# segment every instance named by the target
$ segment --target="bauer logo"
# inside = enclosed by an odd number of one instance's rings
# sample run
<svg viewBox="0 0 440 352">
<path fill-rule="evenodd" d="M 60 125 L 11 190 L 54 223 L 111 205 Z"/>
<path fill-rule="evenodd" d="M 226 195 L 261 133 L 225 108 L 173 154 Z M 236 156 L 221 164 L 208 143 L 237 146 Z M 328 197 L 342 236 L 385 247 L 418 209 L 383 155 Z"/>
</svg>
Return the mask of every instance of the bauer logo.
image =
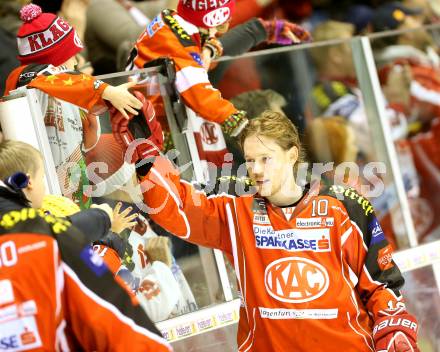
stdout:
<svg viewBox="0 0 440 352">
<path fill-rule="evenodd" d="M 277 260 L 267 266 L 265 272 L 265 283 L 266 289 L 270 296 L 281 302 L 294 303 L 301 303 L 314 300 L 322 296 L 327 290 L 329 286 L 329 276 L 325 268 L 320 264 L 309 259 L 298 257 L 290 257 Z"/>
<path fill-rule="evenodd" d="M 222 7 L 208 13 L 203 17 L 203 22 L 206 26 L 211 27 L 215 27 L 221 25 L 226 22 L 229 18 L 231 14 L 230 9 L 227 7 Z"/>
</svg>

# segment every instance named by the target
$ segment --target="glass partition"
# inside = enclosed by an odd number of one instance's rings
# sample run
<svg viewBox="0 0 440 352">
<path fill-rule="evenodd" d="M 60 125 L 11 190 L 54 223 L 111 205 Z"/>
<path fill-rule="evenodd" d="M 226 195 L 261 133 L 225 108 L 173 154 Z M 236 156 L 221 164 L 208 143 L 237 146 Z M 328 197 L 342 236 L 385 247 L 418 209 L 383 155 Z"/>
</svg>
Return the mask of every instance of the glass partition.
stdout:
<svg viewBox="0 0 440 352">
<path fill-rule="evenodd" d="M 167 263 L 179 286 L 179 302 L 173 306 L 173 311 L 165 319 L 187 313 L 232 299 L 229 287 L 229 283 L 222 256 L 220 263 L 220 268 L 217 267 L 218 261 L 215 254 L 212 250 L 188 243 L 170 234 L 150 220 L 147 223 L 147 234 L 149 226 L 157 234 L 166 238 L 169 243 L 171 262 Z M 170 67 L 165 65 L 153 70 L 113 74 L 98 77 L 104 81 L 113 85 L 121 84 L 130 80 L 136 80 L 138 83 L 135 90 L 140 92 L 153 103 L 156 115 L 164 129 L 165 145 L 170 144 L 174 147 L 167 146 L 165 151 L 167 156 L 178 164 L 182 173 L 182 177 L 192 182 L 194 173 L 186 140 L 182 138 L 186 125 L 181 112 L 177 107 L 176 97 L 171 86 L 169 76 L 173 73 L 167 71 Z M 129 203 L 136 203 L 141 212 L 144 208 L 143 216 L 148 219 L 147 211 L 140 198 L 140 194 L 135 177 L 132 184 L 125 184 L 114 193 L 108 195 L 107 198 L 125 201 Z M 138 233 L 132 232 L 128 238 L 128 242 L 132 244 L 133 252 L 133 262 L 137 261 L 136 251 L 142 256 L 142 252 L 146 252 L 146 261 L 149 257 L 154 257 L 154 250 L 161 252 L 161 247 L 148 250 L 148 242 L 140 252 Z M 105 119 L 103 130 L 107 132 L 106 137 L 114 144 L 109 119 Z M 114 157 L 114 153 L 106 153 L 107 146 L 103 145 L 100 153 L 96 155 L 97 160 L 102 160 L 106 157 Z M 172 286 L 163 285 L 165 290 L 172 291 Z M 134 263 L 130 263 L 132 268 Z M 226 293 L 224 290 L 226 284 Z"/>
<path fill-rule="evenodd" d="M 99 115 L 94 115 L 74 105 L 48 95 L 40 91 L 34 90 L 36 100 L 28 99 L 33 107 L 31 111 L 38 111 L 39 115 L 32 114 L 35 121 L 42 129 L 36 138 L 48 140 L 39 150 L 43 150 L 45 160 L 53 160 L 54 170 L 57 176 L 47 180 L 57 185 L 49 190 L 59 189 L 65 200 L 57 204 L 46 203 L 45 210 L 52 212 L 59 210 L 58 216 L 71 215 L 62 213 L 68 199 L 77 205 L 78 209 L 87 209 L 96 204 L 108 203 L 113 209 L 121 202 L 121 211 L 131 207 L 130 213 L 138 212 L 137 225 L 131 230 L 125 229 L 118 235 L 123 239 L 125 251 L 122 255 L 122 267 L 118 268 L 118 274 L 133 288 L 142 286 L 147 295 L 138 290 L 137 297 L 152 320 L 156 322 L 165 320 L 233 299 L 230 291 L 226 268 L 218 269 L 217 260 L 213 251 L 190 244 L 168 233 L 150 220 L 147 211 L 142 205 L 142 196 L 135 172 L 134 165 L 124 159 L 124 149 L 113 136 L 111 119 L 115 118 L 108 110 Z M 155 67 L 136 72 L 123 73 L 102 77 L 102 80 L 114 85 L 125 83 L 135 75 L 138 83 L 134 90 L 154 102 L 156 113 L 165 126 L 168 120 L 172 123 L 178 123 L 174 116 L 166 75 L 160 74 L 161 67 Z M 183 153 L 173 160 L 182 167 Z M 226 283 L 229 291 L 223 291 Z M 30 94 L 25 88 L 23 94 Z M 192 170 L 185 172 L 190 175 Z"/>
<path fill-rule="evenodd" d="M 438 24 L 416 29 L 373 34 L 369 36 L 381 86 L 388 108 L 395 113 L 396 118 L 388 122 L 395 137 L 395 145 L 411 213 L 419 244 L 440 239 L 440 221 L 438 215 L 440 211 L 440 201 L 437 195 L 440 190 L 440 164 L 437 159 L 440 145 L 440 64 L 438 35 L 440 26 Z M 395 231 L 400 233 L 405 231 L 402 225 L 403 214 L 398 211 L 395 216 L 394 227 Z"/>
<path fill-rule="evenodd" d="M 436 282 L 433 271 L 431 266 L 421 268 L 404 274 L 406 284 L 402 292 L 406 300 L 407 309 L 418 318 L 419 326 L 419 335 L 418 339 L 419 345 L 421 351 L 430 351 L 435 352 L 439 351 L 440 343 L 440 299 L 439 288 Z"/>
<path fill-rule="evenodd" d="M 400 210 L 400 204 L 395 190 L 393 177 L 387 168 L 388 155 L 378 142 L 379 137 L 376 131 L 380 127 L 368 113 L 364 102 L 364 98 L 359 85 L 352 53 L 352 39 L 343 40 L 333 40 L 329 42 L 321 42 L 294 47 L 273 49 L 246 54 L 241 57 L 221 59 L 217 66 L 210 74 L 212 81 L 221 91 L 223 96 L 231 100 L 237 108 L 247 111 L 251 118 L 268 109 L 283 111 L 292 120 L 299 130 L 305 149 L 305 163 L 298 170 L 298 182 L 306 183 L 318 178 L 328 184 L 340 184 L 357 189 L 362 194 L 369 198 L 375 209 L 379 220 L 390 241 L 398 248 L 409 247 L 405 229 L 397 228 L 401 223 L 397 215 Z M 227 140 L 238 164 L 244 163 L 241 152 L 235 143 Z M 399 126 L 404 124 L 403 117 L 395 115 L 393 111 L 387 109 L 388 119 L 395 119 Z"/>
</svg>

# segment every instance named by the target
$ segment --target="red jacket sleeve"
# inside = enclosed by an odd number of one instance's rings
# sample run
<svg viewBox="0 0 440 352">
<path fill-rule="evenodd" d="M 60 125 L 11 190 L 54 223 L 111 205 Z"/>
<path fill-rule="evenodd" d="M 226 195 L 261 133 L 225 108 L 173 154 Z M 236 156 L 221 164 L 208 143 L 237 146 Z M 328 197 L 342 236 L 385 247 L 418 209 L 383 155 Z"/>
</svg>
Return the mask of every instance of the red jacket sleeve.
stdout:
<svg viewBox="0 0 440 352">
<path fill-rule="evenodd" d="M 29 65 L 27 66 L 22 66 L 12 71 L 7 79 L 6 84 L 5 95 L 9 94 L 10 91 L 24 85 L 30 88 L 36 88 L 46 93 L 51 96 L 68 102 L 95 113 L 101 111 L 105 104 L 102 98 L 102 94 L 108 84 L 101 81 L 91 76 L 75 71 L 67 72 L 51 65 Z M 20 78 L 23 73 L 28 77 L 32 77 L 32 79 Z"/>
<path fill-rule="evenodd" d="M 176 67 L 176 80 L 175 85 L 184 102 L 189 107 L 201 117 L 207 120 L 214 122 L 221 123 L 237 111 L 233 104 L 221 96 L 221 92 L 213 87 L 209 81 L 207 72 L 202 66 L 198 66 L 192 58 L 189 53 L 185 52 L 179 57 L 175 57 L 174 60 Z"/>
<path fill-rule="evenodd" d="M 228 196 L 208 196 L 202 191 L 198 191 L 189 183 L 180 179 L 178 172 L 165 157 L 158 157 L 150 171 L 143 179 L 141 185 L 146 209 L 143 210 L 148 212 L 152 220 L 176 236 L 193 243 L 204 246 L 219 249 L 228 253 L 232 253 L 231 243 L 229 233 L 229 226 L 234 226 L 233 220 L 228 215 L 228 208 L 232 208 L 232 198 Z"/>
<path fill-rule="evenodd" d="M 176 89 L 181 96 L 186 105 L 192 109 L 196 114 L 209 121 L 220 123 L 227 119 L 231 115 L 238 111 L 228 100 L 222 98 L 220 91 L 214 88 L 210 83 L 207 72 L 203 67 L 200 55 L 201 51 L 200 46 L 197 42 L 198 33 L 190 35 L 181 27 L 178 21 L 172 14 L 165 11 L 151 22 L 154 25 L 149 25 L 146 30 L 139 38 L 135 46 L 136 57 L 132 61 L 137 68 L 142 68 L 151 61 L 161 58 L 169 58 L 174 61 L 176 72 L 175 85 Z"/>
<path fill-rule="evenodd" d="M 44 75 L 39 75 L 28 84 L 28 88 L 36 88 L 54 97 L 68 102 L 88 110 L 91 111 L 96 105 L 103 106 L 105 105 L 102 99 L 102 93 L 108 84 L 96 79 L 93 77 L 85 74 L 59 73 L 60 74 Z"/>
</svg>

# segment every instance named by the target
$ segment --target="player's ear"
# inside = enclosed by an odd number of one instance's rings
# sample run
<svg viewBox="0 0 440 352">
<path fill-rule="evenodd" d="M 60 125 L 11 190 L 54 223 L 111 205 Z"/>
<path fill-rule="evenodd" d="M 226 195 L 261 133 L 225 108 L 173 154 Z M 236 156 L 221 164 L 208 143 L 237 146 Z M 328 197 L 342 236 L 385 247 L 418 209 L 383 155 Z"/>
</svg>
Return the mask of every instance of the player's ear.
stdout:
<svg viewBox="0 0 440 352">
<path fill-rule="evenodd" d="M 297 161 L 299 156 L 299 151 L 297 147 L 295 146 L 294 146 L 288 150 L 289 159 L 294 165 Z"/>
</svg>

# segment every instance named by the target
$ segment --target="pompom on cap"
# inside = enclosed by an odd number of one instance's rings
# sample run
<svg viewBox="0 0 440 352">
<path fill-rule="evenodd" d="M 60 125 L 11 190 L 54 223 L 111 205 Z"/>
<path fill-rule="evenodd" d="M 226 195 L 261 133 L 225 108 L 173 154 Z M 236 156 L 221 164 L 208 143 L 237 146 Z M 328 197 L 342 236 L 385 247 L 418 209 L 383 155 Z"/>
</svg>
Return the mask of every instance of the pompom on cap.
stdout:
<svg viewBox="0 0 440 352">
<path fill-rule="evenodd" d="M 39 17 L 42 13 L 42 9 L 38 5 L 32 4 L 31 4 L 24 6 L 20 11 L 20 17 L 23 22 L 28 23 Z"/>
</svg>

